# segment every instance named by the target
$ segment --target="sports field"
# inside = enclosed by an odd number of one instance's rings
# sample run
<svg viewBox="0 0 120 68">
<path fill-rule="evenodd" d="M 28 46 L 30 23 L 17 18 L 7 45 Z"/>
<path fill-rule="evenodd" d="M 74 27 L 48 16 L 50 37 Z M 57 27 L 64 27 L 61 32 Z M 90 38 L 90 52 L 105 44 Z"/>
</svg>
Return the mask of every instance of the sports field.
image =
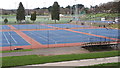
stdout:
<svg viewBox="0 0 120 68">
<path fill-rule="evenodd" d="M 94 27 L 86 25 L 72 24 L 25 24 L 21 25 L 1 25 L 2 28 L 1 28 L 0 32 L 2 40 L 0 42 L 0 48 L 2 48 L 2 50 L 10 50 L 16 48 L 22 48 L 26 49 L 37 48 L 56 47 L 73 46 L 82 46 L 86 43 L 99 42 L 106 42 L 113 43 L 120 40 L 120 37 L 118 37 L 118 31 L 120 31 L 120 30 L 116 29 L 102 28 L 98 27 Z"/>
</svg>

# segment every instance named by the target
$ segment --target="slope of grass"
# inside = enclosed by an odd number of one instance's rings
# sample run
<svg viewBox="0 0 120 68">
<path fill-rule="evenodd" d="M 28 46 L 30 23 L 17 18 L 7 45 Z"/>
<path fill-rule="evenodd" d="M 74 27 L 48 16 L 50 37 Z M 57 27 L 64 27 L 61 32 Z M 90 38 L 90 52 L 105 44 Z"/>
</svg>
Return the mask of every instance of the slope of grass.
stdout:
<svg viewBox="0 0 120 68">
<path fill-rule="evenodd" d="M 113 24 L 108 27 L 116 28 L 120 29 L 120 24 Z"/>
<path fill-rule="evenodd" d="M 119 66 L 120 62 L 116 63 L 107 63 L 95 65 L 96 66 Z"/>
<path fill-rule="evenodd" d="M 96 14 L 87 14 L 88 17 L 118 17 L 119 14 L 117 13 L 100 13 Z"/>
<path fill-rule="evenodd" d="M 4 57 L 2 59 L 2 63 L 3 67 L 19 66 L 24 65 L 36 64 L 40 64 L 54 62 L 67 61 L 74 60 L 87 59 L 98 58 L 107 57 L 118 56 L 118 51 L 110 51 L 106 52 L 99 52 L 93 53 L 81 54 L 77 54 L 63 55 L 49 56 L 45 56 L 33 55 L 19 56 Z"/>
<path fill-rule="evenodd" d="M 101 20 L 102 17 L 108 17 L 107 20 L 114 20 L 111 18 L 116 17 L 118 17 L 120 14 L 118 13 L 102 13 L 94 14 L 90 13 L 92 14 L 86 14 L 86 16 L 80 19 L 83 20 Z"/>
</svg>

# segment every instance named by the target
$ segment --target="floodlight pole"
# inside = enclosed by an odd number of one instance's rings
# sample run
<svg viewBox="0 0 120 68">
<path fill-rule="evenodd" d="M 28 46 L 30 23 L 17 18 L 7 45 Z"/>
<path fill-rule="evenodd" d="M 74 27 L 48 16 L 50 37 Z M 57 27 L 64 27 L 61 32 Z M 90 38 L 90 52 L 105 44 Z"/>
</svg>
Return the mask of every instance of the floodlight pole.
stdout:
<svg viewBox="0 0 120 68">
<path fill-rule="evenodd" d="M 26 13 L 25 17 L 26 17 L 25 23 L 28 23 L 29 21 L 29 16 L 28 18 L 29 12 L 28 3 L 26 1 L 26 6 L 25 13 Z"/>
<path fill-rule="evenodd" d="M 77 19 L 77 7 L 76 0 L 75 1 L 75 19 Z"/>
<path fill-rule="evenodd" d="M 77 25 L 78 17 L 78 6 L 76 1 L 78 0 L 75 0 L 75 17 L 76 23 Z"/>
<path fill-rule="evenodd" d="M 72 6 L 71 5 L 69 10 L 71 12 L 69 13 L 70 17 L 74 17 L 72 16 L 73 10 Z M 71 4 L 71 2 L 69 3 Z"/>
</svg>

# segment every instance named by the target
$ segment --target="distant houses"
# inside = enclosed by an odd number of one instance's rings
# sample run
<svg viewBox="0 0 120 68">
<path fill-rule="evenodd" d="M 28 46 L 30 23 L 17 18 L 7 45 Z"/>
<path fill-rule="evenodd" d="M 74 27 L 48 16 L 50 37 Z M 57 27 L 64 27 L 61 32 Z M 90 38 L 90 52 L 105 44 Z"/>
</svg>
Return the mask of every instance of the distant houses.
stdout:
<svg viewBox="0 0 120 68">
<path fill-rule="evenodd" d="M 104 3 L 99 5 L 91 6 L 90 8 L 84 7 L 85 6 L 81 4 L 77 4 L 78 10 L 77 12 L 78 14 L 89 13 L 87 14 L 92 13 L 119 13 L 120 11 L 120 7 L 117 6 L 120 4 L 120 0 L 119 2 L 112 2 Z M 32 12 L 36 11 L 36 14 L 39 15 L 50 15 L 50 10 L 52 7 L 51 6 L 47 8 L 45 7 L 41 8 L 37 7 L 39 8 L 29 9 L 25 9 L 26 15 L 30 15 Z M 76 5 L 70 6 L 69 5 L 66 7 L 60 7 L 60 14 L 64 14 L 63 15 L 65 14 L 70 15 L 75 14 L 76 10 L 75 11 L 76 6 L 75 8 Z M 15 14 L 16 14 L 16 9 L 4 9 L 0 8 L 0 14 L 7 15 L 12 14 L 10 15 Z"/>
<path fill-rule="evenodd" d="M 50 13 L 47 8 L 45 9 L 25 9 L 26 15 L 30 15 L 32 12 L 36 11 L 36 14 L 39 15 L 49 15 Z M 3 15 L 11 15 L 16 14 L 16 9 L 0 9 L 0 14 Z M 61 8 L 60 9 L 60 13 L 63 14 L 70 14 L 70 10 L 66 8 L 67 9 Z"/>
<path fill-rule="evenodd" d="M 45 15 L 50 15 L 50 12 L 48 8 L 40 8 L 42 9 L 38 8 L 40 9 L 37 8 L 35 9 L 25 9 L 26 15 L 30 15 L 32 12 L 36 11 L 36 14 L 39 15 L 44 15 L 47 16 Z M 0 9 L 0 14 L 5 15 L 9 15 L 16 14 L 16 9 Z M 60 7 L 60 14 L 64 14 L 62 15 L 66 14 L 70 15 L 68 14 L 74 14 L 74 11 L 76 10 L 74 10 L 67 8 Z"/>
<path fill-rule="evenodd" d="M 11 13 L 11 15 L 16 13 L 16 10 L 12 9 L 1 9 L 0 7 L 0 14 L 5 15 L 10 15 Z"/>
<path fill-rule="evenodd" d="M 36 11 L 38 15 L 44 15 L 49 14 L 48 10 L 46 9 L 41 9 L 37 10 L 33 9 L 25 9 L 26 15 L 30 15 L 32 12 Z M 3 15 L 9 15 L 16 14 L 16 9 L 0 9 L 0 14 Z"/>
</svg>

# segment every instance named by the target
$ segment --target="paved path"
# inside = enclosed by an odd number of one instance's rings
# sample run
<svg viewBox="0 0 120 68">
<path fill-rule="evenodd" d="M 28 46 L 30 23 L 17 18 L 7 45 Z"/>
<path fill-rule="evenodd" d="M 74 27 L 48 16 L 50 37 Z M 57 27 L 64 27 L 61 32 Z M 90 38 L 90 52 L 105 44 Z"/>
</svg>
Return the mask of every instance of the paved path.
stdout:
<svg viewBox="0 0 120 68">
<path fill-rule="evenodd" d="M 84 49 L 80 47 L 82 46 L 75 46 L 73 47 L 60 47 L 56 48 L 58 47 L 54 48 L 48 48 L 34 49 L 33 51 L 19 52 L 3 53 L 2 52 L 2 57 L 11 56 L 16 56 L 29 55 L 55 55 L 68 54 L 77 54 L 84 53 L 88 53 L 90 52 Z M 1 54 L 1 53 L 0 52 L 0 54 Z"/>
<path fill-rule="evenodd" d="M 22 68 L 20 67 L 25 68 L 35 68 L 39 66 L 69 66 L 74 67 L 81 66 L 87 66 L 99 64 L 107 63 L 120 62 L 119 60 L 118 62 L 118 58 L 120 58 L 120 57 L 116 56 L 117 57 L 110 57 L 104 58 L 90 59 L 77 60 L 71 61 L 60 62 L 50 63 L 41 64 L 31 65 L 24 66 L 16 67 L 12 67 L 15 68 Z M 70 68 L 71 67 L 69 67 L 69 68 Z"/>
</svg>

